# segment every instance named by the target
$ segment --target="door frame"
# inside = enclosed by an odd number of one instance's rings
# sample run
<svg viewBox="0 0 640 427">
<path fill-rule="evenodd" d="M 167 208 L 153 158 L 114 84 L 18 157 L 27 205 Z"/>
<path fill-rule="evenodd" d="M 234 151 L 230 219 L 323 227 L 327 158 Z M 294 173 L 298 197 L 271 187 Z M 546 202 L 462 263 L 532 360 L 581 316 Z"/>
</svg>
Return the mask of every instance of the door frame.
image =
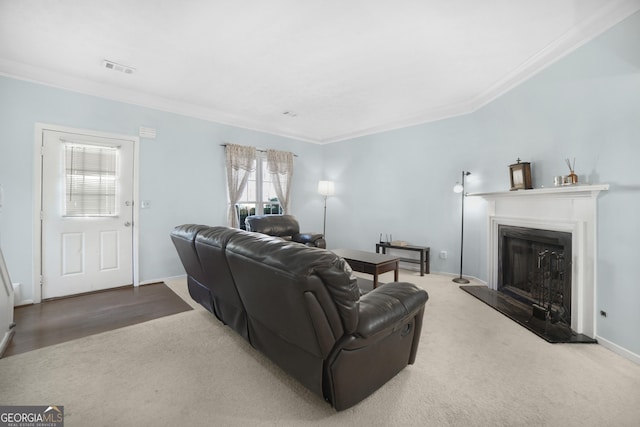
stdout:
<svg viewBox="0 0 640 427">
<path fill-rule="evenodd" d="M 40 303 L 42 299 L 42 280 L 43 276 L 42 257 L 42 221 L 41 217 L 42 205 L 42 170 L 43 166 L 42 145 L 44 131 L 53 131 L 107 138 L 131 140 L 134 146 L 133 197 L 133 212 L 132 237 L 133 241 L 132 254 L 132 280 L 135 287 L 139 286 L 139 229 L 138 225 L 139 219 L 139 146 L 140 141 L 138 136 L 120 134 L 41 123 L 35 123 L 34 150 L 34 163 L 33 238 L 33 268 L 32 272 L 33 294 L 33 303 Z"/>
</svg>

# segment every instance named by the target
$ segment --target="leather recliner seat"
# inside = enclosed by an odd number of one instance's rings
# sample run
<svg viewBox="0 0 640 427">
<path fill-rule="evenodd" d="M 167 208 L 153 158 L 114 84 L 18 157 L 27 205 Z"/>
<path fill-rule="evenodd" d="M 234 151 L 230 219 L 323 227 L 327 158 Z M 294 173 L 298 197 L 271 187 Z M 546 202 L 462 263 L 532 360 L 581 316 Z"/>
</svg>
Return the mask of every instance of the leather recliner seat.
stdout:
<svg viewBox="0 0 640 427">
<path fill-rule="evenodd" d="M 386 283 L 361 297 L 356 278 L 345 260 L 326 250 L 287 241 L 274 237 L 226 227 L 211 227 L 200 225 L 181 225 L 172 230 L 171 237 L 186 271 L 189 294 L 199 303 L 242 336 L 254 347 L 316 394 L 332 404 L 336 410 L 344 410 L 366 398 L 408 365 L 415 361 L 421 331 L 424 308 L 428 298 L 427 292 L 409 283 L 402 282 Z"/>
</svg>

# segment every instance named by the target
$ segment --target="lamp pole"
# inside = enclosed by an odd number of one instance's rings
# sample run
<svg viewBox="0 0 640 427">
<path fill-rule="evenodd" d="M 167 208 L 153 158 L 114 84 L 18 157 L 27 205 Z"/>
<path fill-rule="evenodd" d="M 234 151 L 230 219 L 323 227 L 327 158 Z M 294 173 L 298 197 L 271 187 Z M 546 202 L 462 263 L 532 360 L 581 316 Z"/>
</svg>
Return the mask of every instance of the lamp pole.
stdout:
<svg viewBox="0 0 640 427">
<path fill-rule="evenodd" d="M 452 281 L 456 283 L 466 284 L 470 281 L 462 277 L 463 261 L 463 253 L 464 231 L 464 213 L 465 191 L 465 177 L 471 174 L 469 172 L 462 171 L 461 184 L 461 237 L 460 260 L 460 270 L 459 277 L 453 279 Z"/>
<path fill-rule="evenodd" d="M 326 219 L 327 201 L 327 195 L 325 195 L 324 198 L 324 211 L 323 230 L 323 236 L 326 236 Z"/>
<path fill-rule="evenodd" d="M 326 236 L 326 221 L 327 201 L 327 197 L 334 194 L 334 181 L 319 181 L 318 186 L 318 193 L 324 197 L 324 206 L 323 229 L 323 236 Z"/>
</svg>

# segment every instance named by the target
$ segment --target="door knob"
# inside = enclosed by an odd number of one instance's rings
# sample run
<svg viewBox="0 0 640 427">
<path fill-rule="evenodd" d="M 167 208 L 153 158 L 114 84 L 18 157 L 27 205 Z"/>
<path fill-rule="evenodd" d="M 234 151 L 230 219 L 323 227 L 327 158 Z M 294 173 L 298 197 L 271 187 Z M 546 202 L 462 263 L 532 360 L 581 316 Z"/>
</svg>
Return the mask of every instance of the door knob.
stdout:
<svg viewBox="0 0 640 427">
<path fill-rule="evenodd" d="M 124 223 L 125 228 L 126 227 L 130 227 L 131 226 L 131 222 L 128 221 Z"/>
</svg>

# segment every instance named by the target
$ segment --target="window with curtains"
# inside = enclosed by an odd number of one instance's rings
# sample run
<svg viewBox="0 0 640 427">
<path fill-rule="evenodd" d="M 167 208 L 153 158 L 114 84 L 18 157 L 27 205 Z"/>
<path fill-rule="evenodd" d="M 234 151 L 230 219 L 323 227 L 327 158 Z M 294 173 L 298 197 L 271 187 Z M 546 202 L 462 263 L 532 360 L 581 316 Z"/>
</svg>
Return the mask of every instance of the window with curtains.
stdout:
<svg viewBox="0 0 640 427">
<path fill-rule="evenodd" d="M 272 177 L 267 168 L 267 159 L 263 152 L 258 155 L 256 166 L 256 170 L 251 173 L 248 179 L 246 187 L 238 204 L 238 209 L 240 224 L 244 225 L 244 219 L 249 215 L 278 214 L 282 214 L 282 209 L 277 197 Z"/>
<path fill-rule="evenodd" d="M 102 217 L 117 216 L 118 180 L 118 148 L 114 147 L 67 143 L 64 148 L 65 187 L 63 209 L 63 216 L 72 217 Z"/>
</svg>

